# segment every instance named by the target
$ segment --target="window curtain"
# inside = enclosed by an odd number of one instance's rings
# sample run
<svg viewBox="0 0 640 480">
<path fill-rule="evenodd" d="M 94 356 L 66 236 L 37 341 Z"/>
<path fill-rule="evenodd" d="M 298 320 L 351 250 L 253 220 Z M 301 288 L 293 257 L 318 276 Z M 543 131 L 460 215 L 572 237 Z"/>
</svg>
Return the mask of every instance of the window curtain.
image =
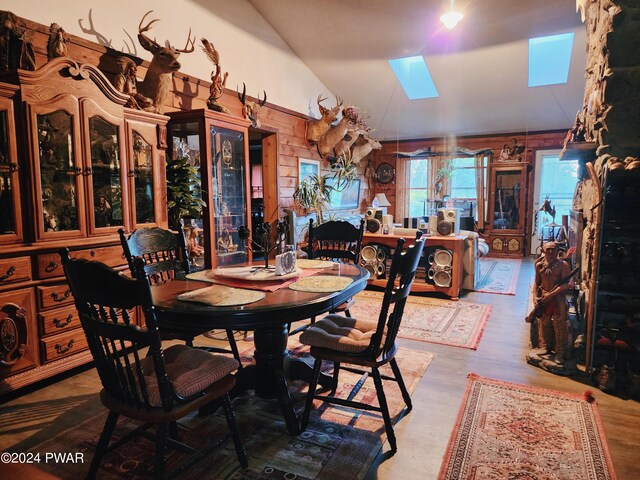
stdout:
<svg viewBox="0 0 640 480">
<path fill-rule="evenodd" d="M 409 191 L 411 187 L 410 176 L 410 159 L 396 158 L 396 194 L 395 217 L 395 221 L 397 222 L 409 216 Z"/>
<path fill-rule="evenodd" d="M 485 190 L 485 154 L 476 154 L 474 157 L 474 162 L 476 178 L 477 211 L 478 229 L 483 229 L 484 227 L 486 207 Z"/>
</svg>

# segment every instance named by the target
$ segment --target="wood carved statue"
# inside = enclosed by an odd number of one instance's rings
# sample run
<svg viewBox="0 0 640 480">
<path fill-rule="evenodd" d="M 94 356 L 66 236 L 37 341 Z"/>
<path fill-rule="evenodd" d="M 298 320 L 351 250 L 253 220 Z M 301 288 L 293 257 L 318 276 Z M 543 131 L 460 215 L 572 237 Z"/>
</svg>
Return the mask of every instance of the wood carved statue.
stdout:
<svg viewBox="0 0 640 480">
<path fill-rule="evenodd" d="M 208 57 L 214 65 L 214 69 L 211 74 L 211 80 L 210 95 L 207 101 L 207 105 L 209 109 L 223 113 L 228 113 L 229 110 L 217 101 L 222 97 L 229 73 L 225 72 L 223 76 L 219 60 L 219 54 L 213 45 L 205 38 L 201 38 L 202 47 Z"/>
<path fill-rule="evenodd" d="M 330 127 L 320 139 L 317 143 L 318 152 L 323 158 L 333 153 L 334 148 L 344 137 L 347 133 L 347 131 L 353 129 L 357 123 L 358 119 L 356 111 L 356 107 L 351 106 L 343 109 L 342 113 L 342 117 L 336 125 Z"/>
<path fill-rule="evenodd" d="M 146 110 L 155 110 L 153 100 L 137 92 L 137 65 L 134 60 L 129 57 L 121 56 L 116 60 L 120 70 L 114 80 L 114 85 L 117 90 L 123 93 L 131 95 L 126 105 L 127 107 Z"/>
<path fill-rule="evenodd" d="M 66 36 L 66 32 L 56 23 L 52 23 L 50 26 L 50 34 L 47 46 L 48 59 L 51 60 L 58 57 L 69 57 L 68 46 L 71 40 Z"/>
<path fill-rule="evenodd" d="M 32 34 L 26 27 L 23 21 L 19 19 L 16 15 L 8 11 L 0 11 L 0 71 L 6 71 L 18 68 L 31 71 L 36 70 L 35 55 L 32 43 Z"/>
<path fill-rule="evenodd" d="M 258 102 L 254 102 L 246 98 L 246 86 L 243 81 L 243 91 L 241 95 L 238 91 L 238 96 L 243 106 L 242 110 L 244 118 L 248 119 L 251 121 L 253 128 L 259 128 L 261 125 L 259 117 L 259 111 L 262 106 L 266 103 L 267 97 L 266 91 L 263 90 L 264 97 L 261 101 L 258 96 Z"/>
<path fill-rule="evenodd" d="M 319 94 L 317 102 L 321 116 L 321 119 L 311 119 L 306 122 L 306 138 L 310 145 L 315 145 L 327 131 L 333 122 L 337 120 L 338 114 L 343 103 L 337 96 L 336 99 L 336 106 L 330 109 L 322 106 L 321 103 L 327 98 L 323 98 Z"/>
<path fill-rule="evenodd" d="M 153 58 L 151 61 L 144 79 L 137 87 L 138 92 L 144 96 L 152 100 L 153 110 L 159 113 L 164 113 L 164 105 L 172 85 L 172 75 L 180 69 L 181 65 L 178 60 L 180 53 L 189 53 L 194 51 L 195 45 L 195 36 L 191 38 L 191 30 L 189 30 L 188 38 L 184 49 L 176 49 L 170 46 L 167 41 L 164 47 L 160 45 L 157 41 L 151 39 L 145 34 L 158 19 L 151 20 L 149 23 L 143 26 L 146 16 L 153 12 L 152 10 L 145 14 L 142 18 L 138 28 L 138 39 L 142 47 L 153 54 Z"/>
</svg>

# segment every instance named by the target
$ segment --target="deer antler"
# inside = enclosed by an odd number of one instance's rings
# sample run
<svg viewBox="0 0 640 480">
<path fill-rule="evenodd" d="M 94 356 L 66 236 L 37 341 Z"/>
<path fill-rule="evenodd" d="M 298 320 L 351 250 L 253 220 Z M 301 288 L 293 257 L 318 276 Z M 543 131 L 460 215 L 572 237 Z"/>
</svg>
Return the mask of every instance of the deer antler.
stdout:
<svg viewBox="0 0 640 480">
<path fill-rule="evenodd" d="M 260 101 L 258 95 L 258 102 L 260 107 L 264 106 L 267 100 L 267 96 L 266 91 L 263 90 L 263 94 L 264 96 L 263 100 Z"/>
<path fill-rule="evenodd" d="M 318 96 L 317 102 L 319 109 L 321 115 L 324 115 L 328 110 L 328 109 L 320 104 L 324 101 L 328 98 L 326 97 L 323 98 L 321 94 Z"/>
<path fill-rule="evenodd" d="M 191 36 L 191 27 L 188 34 L 188 36 L 187 41 L 184 48 L 182 49 L 173 49 L 177 52 L 186 53 L 190 53 L 194 51 L 195 47 L 195 40 L 196 38 L 195 33 L 192 39 Z"/>
<path fill-rule="evenodd" d="M 243 91 L 241 95 L 238 91 L 237 89 L 237 94 L 239 99 L 244 106 L 246 103 L 246 85 L 243 81 Z"/>
<path fill-rule="evenodd" d="M 150 10 L 143 16 L 140 22 L 138 27 L 139 35 L 144 37 L 146 39 L 151 43 L 156 44 L 154 45 L 159 46 L 156 40 L 152 40 L 144 33 L 151 30 L 151 26 L 155 23 L 159 21 L 159 19 L 154 19 L 150 21 L 147 25 L 143 27 L 142 25 L 148 15 L 154 11 Z"/>
</svg>

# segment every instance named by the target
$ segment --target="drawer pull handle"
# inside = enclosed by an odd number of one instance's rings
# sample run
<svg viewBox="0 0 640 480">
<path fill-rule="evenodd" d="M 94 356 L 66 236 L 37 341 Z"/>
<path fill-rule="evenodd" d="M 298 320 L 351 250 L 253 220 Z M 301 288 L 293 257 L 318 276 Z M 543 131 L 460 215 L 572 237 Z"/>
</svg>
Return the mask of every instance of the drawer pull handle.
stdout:
<svg viewBox="0 0 640 480">
<path fill-rule="evenodd" d="M 59 292 L 54 292 L 51 294 L 51 298 L 56 302 L 62 302 L 69 298 L 69 297 L 71 293 L 69 289 L 67 289 L 65 293 L 61 296 L 57 293 Z"/>
<path fill-rule="evenodd" d="M 73 347 L 74 343 L 74 339 L 71 339 L 66 346 L 60 345 L 61 344 L 56 344 L 54 348 L 59 355 L 67 352 Z"/>
<path fill-rule="evenodd" d="M 57 269 L 59 266 L 55 261 L 51 261 L 45 268 L 46 273 L 50 273 Z"/>
<path fill-rule="evenodd" d="M 67 318 L 63 320 L 56 318 L 53 319 L 53 324 L 54 324 L 56 328 L 62 328 L 70 324 L 73 318 L 73 314 L 69 314 Z"/>
<path fill-rule="evenodd" d="M 91 257 L 95 257 L 96 253 L 96 251 L 92 249 L 91 251 L 90 249 L 90 253 L 89 251 Z"/>
<path fill-rule="evenodd" d="M 2 282 L 6 280 L 15 274 L 16 268 L 15 266 L 11 266 L 6 272 L 7 273 L 1 276 L 0 277 L 0 282 Z"/>
</svg>

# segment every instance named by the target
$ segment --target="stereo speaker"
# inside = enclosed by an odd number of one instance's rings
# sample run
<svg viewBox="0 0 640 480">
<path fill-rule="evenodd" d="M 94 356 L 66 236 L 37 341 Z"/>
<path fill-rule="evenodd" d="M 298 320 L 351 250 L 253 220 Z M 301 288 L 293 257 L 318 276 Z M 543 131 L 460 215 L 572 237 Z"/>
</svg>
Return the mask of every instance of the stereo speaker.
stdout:
<svg viewBox="0 0 640 480">
<path fill-rule="evenodd" d="M 381 222 L 382 224 L 383 218 L 383 210 L 380 208 L 368 207 L 366 211 L 366 219 L 375 219 Z"/>
<path fill-rule="evenodd" d="M 381 221 L 375 218 L 367 218 L 366 221 L 366 231 L 370 233 L 382 233 L 382 225 Z"/>
<path fill-rule="evenodd" d="M 428 258 L 429 266 L 427 273 L 427 279 L 438 287 L 450 287 L 452 283 L 453 253 L 449 250 L 440 248 L 435 250 Z"/>
<path fill-rule="evenodd" d="M 385 247 L 373 244 L 369 244 L 362 248 L 360 258 L 360 265 L 369 271 L 371 278 L 384 278 L 386 271 L 386 267 L 387 251 Z"/>
<path fill-rule="evenodd" d="M 440 208 L 437 213 L 437 231 L 440 236 L 455 236 L 459 234 L 460 224 L 460 210 L 456 208 Z"/>
<path fill-rule="evenodd" d="M 437 227 L 438 219 L 436 215 L 430 215 L 429 218 L 429 231 L 430 235 L 436 235 L 437 233 Z"/>
</svg>

